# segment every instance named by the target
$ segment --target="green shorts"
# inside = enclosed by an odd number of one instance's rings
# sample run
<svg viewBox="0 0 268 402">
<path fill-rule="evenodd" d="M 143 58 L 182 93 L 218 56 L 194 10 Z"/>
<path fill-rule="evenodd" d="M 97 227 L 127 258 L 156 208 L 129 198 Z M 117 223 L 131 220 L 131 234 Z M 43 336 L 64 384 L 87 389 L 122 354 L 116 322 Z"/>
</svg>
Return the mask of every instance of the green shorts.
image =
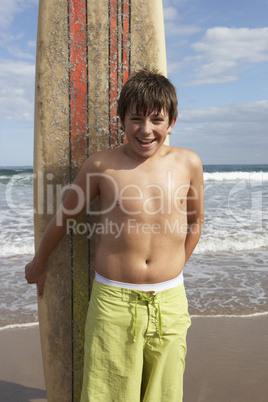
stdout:
<svg viewBox="0 0 268 402">
<path fill-rule="evenodd" d="M 85 352 L 83 385 L 81 397 L 81 402 L 174 402 L 182 402 L 183 388 L 183 376 L 185 364 L 187 330 L 191 324 L 185 292 L 184 285 L 158 292 L 137 291 L 108 285 L 94 281 L 88 312 L 85 334 Z"/>
</svg>

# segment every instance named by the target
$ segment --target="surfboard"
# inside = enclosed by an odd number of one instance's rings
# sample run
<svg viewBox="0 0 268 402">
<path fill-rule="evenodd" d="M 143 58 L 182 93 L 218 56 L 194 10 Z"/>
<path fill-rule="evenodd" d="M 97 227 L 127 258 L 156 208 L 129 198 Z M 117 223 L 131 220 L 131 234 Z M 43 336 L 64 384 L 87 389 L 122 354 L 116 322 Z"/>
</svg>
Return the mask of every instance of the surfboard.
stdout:
<svg viewBox="0 0 268 402">
<path fill-rule="evenodd" d="M 58 207 L 64 193 L 89 155 L 100 150 L 122 145 L 125 140 L 119 126 L 117 116 L 117 99 L 123 84 L 132 72 L 144 67 L 155 68 L 166 75 L 166 58 L 162 0 L 39 0 L 39 7 L 36 68 L 35 123 L 34 146 L 34 204 L 35 246 L 38 247 L 43 231 Z M 49 258 L 44 297 L 38 301 L 41 344 L 47 397 L 49 402 L 79 401 L 82 383 L 84 331 L 87 309 L 94 272 L 94 254 L 98 240 L 96 235 L 90 237 L 85 227 L 94 223 L 92 216 L 81 215 L 75 229 L 70 230 Z"/>
</svg>

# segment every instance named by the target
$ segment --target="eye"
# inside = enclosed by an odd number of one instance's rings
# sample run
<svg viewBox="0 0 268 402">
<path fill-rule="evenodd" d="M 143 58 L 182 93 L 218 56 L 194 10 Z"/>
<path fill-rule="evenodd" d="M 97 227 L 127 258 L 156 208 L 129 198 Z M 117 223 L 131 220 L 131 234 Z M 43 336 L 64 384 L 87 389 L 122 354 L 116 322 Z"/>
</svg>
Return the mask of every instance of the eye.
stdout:
<svg viewBox="0 0 268 402">
<path fill-rule="evenodd" d="M 138 116 L 135 116 L 131 117 L 131 120 L 134 121 L 140 121 L 141 119 L 142 118 Z"/>
<path fill-rule="evenodd" d="M 165 120 L 163 115 L 161 114 L 163 113 L 156 113 L 152 115 L 152 120 L 155 122 L 163 122 Z"/>
</svg>

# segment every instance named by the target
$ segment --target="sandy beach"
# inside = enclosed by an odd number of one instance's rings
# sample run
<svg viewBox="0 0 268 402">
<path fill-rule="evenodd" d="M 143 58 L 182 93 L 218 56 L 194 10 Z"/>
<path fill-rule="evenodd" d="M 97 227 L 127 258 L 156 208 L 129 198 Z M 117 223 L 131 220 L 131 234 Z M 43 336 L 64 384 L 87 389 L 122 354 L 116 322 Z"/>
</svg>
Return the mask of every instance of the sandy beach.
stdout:
<svg viewBox="0 0 268 402">
<path fill-rule="evenodd" d="M 184 382 L 184 402 L 267 402 L 268 388 L 268 348 L 267 344 L 268 334 L 268 316 L 248 318 L 193 318 L 191 327 L 188 334 L 188 350 Z"/>
<path fill-rule="evenodd" d="M 240 318 L 193 318 L 191 327 L 188 334 L 188 350 L 184 383 L 184 402 L 250 402 L 254 401 L 266 402 L 268 393 L 268 348 L 267 344 L 268 334 L 268 316 Z M 32 327 L 0 331 L 0 359 L 1 363 L 0 370 L 0 400 L 4 402 L 46 402 L 46 396 L 42 366 L 38 327 Z"/>
</svg>

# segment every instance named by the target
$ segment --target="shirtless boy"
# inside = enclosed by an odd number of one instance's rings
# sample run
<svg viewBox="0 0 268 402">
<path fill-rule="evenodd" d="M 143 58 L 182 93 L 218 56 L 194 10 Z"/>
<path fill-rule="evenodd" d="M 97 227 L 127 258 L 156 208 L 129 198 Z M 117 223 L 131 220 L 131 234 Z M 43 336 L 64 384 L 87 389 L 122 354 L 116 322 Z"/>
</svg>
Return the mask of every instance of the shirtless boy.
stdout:
<svg viewBox="0 0 268 402">
<path fill-rule="evenodd" d="M 125 85 L 119 98 L 118 109 L 121 125 L 128 142 L 124 146 L 93 154 L 88 158 L 74 182 L 84 194 L 81 211 L 77 212 L 77 205 L 82 203 L 77 191 L 70 189 L 57 213 L 47 227 L 34 258 L 25 268 L 27 282 L 37 284 L 38 293 L 41 298 L 45 284 L 46 262 L 51 252 L 66 233 L 68 222 L 75 219 L 99 193 L 101 212 L 100 217 L 107 230 L 101 237 L 96 256 L 95 264 L 96 276 L 94 281 L 85 333 L 85 359 L 83 387 L 81 401 L 102 402 L 118 401 L 125 402 L 182 402 L 184 362 L 186 353 L 186 335 L 190 320 L 183 282 L 183 267 L 191 255 L 200 237 L 203 224 L 203 179 L 202 166 L 199 158 L 193 151 L 164 145 L 164 141 L 173 128 L 177 117 L 177 100 L 175 88 L 165 77 L 155 72 L 142 70 L 132 76 Z"/>
</svg>

